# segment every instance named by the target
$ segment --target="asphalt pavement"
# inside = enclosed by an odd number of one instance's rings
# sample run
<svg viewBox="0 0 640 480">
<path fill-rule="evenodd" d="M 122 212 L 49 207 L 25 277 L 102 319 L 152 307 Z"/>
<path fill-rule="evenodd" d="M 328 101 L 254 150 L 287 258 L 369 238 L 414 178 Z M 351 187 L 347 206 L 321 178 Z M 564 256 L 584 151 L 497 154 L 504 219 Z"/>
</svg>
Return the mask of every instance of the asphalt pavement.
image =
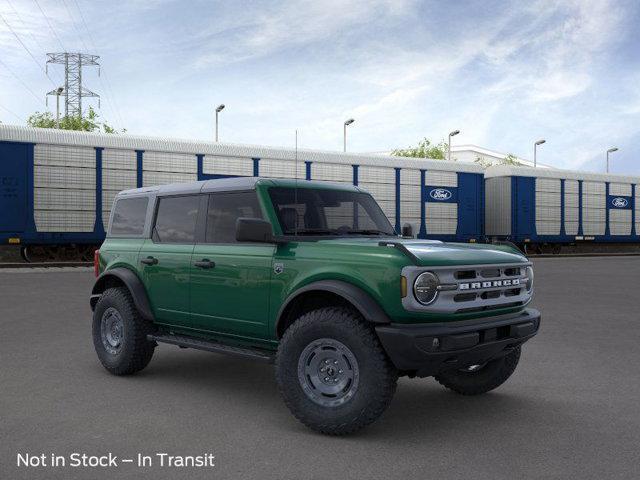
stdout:
<svg viewBox="0 0 640 480">
<path fill-rule="evenodd" d="M 313 433 L 295 420 L 278 395 L 271 366 L 216 354 L 159 346 L 150 365 L 140 374 L 126 378 L 110 376 L 100 365 L 92 348 L 88 299 L 93 279 L 91 271 L 69 269 L 41 271 L 0 271 L 0 479 L 138 478 L 279 479 L 508 479 L 632 479 L 640 477 L 640 358 L 639 257 L 536 259 L 536 289 L 534 305 L 544 313 L 540 334 L 525 345 L 518 370 L 504 386 L 482 397 L 468 398 L 451 393 L 431 379 L 401 379 L 394 401 L 380 420 L 354 436 L 336 438 Z M 45 455 L 44 461 L 50 463 L 52 453 L 69 460 L 72 454 L 111 455 L 135 461 L 115 467 L 17 467 L 18 455 Z M 160 467 L 155 453 L 175 455 L 215 455 L 213 467 Z M 154 457 L 153 467 L 137 467 L 137 453 Z"/>
</svg>

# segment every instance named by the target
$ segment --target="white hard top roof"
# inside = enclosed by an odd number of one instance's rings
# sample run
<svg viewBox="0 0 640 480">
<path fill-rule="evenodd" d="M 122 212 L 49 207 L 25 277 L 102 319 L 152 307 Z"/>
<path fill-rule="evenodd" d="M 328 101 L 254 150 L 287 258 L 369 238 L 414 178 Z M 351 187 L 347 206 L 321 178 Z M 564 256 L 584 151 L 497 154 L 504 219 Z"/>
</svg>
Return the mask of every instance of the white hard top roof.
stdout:
<svg viewBox="0 0 640 480">
<path fill-rule="evenodd" d="M 297 181 L 294 179 L 288 179 L 257 177 L 235 177 L 169 184 L 131 189 L 126 190 L 119 192 L 117 196 L 133 196 L 154 194 L 159 195 L 173 195 L 203 193 L 228 192 L 234 191 L 251 190 L 255 188 L 256 183 L 261 182 L 267 182 L 276 186 L 282 186 L 292 188 L 296 185 L 300 188 L 312 188 L 316 186 L 323 188 L 332 187 L 340 190 L 359 191 L 364 191 L 360 188 L 351 184 L 334 182 L 307 180 L 301 179 Z"/>
</svg>

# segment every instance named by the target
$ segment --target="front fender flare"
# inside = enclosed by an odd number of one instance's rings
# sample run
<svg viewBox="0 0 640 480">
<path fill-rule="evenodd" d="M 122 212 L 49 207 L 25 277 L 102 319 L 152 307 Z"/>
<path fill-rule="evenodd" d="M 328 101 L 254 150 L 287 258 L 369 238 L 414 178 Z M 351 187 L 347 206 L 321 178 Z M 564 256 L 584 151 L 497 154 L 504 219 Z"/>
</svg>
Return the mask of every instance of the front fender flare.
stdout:
<svg viewBox="0 0 640 480">
<path fill-rule="evenodd" d="M 103 293 L 110 278 L 116 278 L 125 284 L 131 295 L 135 305 L 141 316 L 146 320 L 153 321 L 154 317 L 146 291 L 145 287 L 139 277 L 132 271 L 126 268 L 115 268 L 106 271 L 97 278 L 91 293 L 90 304 L 93 311 L 101 294 Z"/>
<path fill-rule="evenodd" d="M 279 310 L 275 327 L 277 332 L 283 318 L 283 314 L 287 309 L 287 307 L 301 295 L 311 291 L 319 291 L 328 292 L 340 296 L 354 306 L 363 317 L 367 321 L 378 324 L 386 324 L 391 322 L 385 311 L 381 307 L 369 294 L 360 288 L 350 283 L 339 280 L 320 280 L 306 285 L 300 288 L 289 295 Z"/>
</svg>

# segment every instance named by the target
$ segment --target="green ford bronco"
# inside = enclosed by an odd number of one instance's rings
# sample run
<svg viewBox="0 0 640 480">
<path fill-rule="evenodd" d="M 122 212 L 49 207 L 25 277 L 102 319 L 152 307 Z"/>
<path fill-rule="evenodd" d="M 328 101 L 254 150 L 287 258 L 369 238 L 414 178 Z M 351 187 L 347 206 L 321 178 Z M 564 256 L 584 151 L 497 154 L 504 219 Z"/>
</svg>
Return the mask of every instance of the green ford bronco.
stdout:
<svg viewBox="0 0 640 480">
<path fill-rule="evenodd" d="M 93 342 L 100 361 L 108 371 L 118 376 L 138 372 L 148 364 L 159 342 L 275 363 L 276 382 L 287 406 L 302 423 L 322 433 L 338 435 L 353 432 L 376 420 L 390 404 L 399 376 L 433 377 L 444 386 L 465 396 L 488 392 L 506 381 L 519 363 L 521 345 L 539 331 L 540 313 L 526 307 L 533 294 L 532 264 L 511 246 L 456 244 L 399 237 L 372 196 L 356 186 L 306 181 L 254 178 L 232 178 L 121 191 L 115 199 L 106 240 L 95 256 L 96 281 L 90 300 L 93 313 Z"/>
</svg>

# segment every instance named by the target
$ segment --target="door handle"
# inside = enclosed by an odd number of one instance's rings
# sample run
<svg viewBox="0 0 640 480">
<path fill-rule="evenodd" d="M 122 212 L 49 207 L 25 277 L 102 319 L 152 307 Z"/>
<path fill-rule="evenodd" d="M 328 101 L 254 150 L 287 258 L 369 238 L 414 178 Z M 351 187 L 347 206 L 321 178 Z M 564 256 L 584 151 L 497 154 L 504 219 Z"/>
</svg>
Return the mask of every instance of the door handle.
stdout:
<svg viewBox="0 0 640 480">
<path fill-rule="evenodd" d="M 140 260 L 141 263 L 148 265 L 154 265 L 158 263 L 158 259 L 154 257 L 150 256 Z"/>
<path fill-rule="evenodd" d="M 214 268 L 215 266 L 215 262 L 213 262 L 207 259 L 202 259 L 204 260 L 194 262 L 194 266 L 205 269 Z"/>
</svg>

